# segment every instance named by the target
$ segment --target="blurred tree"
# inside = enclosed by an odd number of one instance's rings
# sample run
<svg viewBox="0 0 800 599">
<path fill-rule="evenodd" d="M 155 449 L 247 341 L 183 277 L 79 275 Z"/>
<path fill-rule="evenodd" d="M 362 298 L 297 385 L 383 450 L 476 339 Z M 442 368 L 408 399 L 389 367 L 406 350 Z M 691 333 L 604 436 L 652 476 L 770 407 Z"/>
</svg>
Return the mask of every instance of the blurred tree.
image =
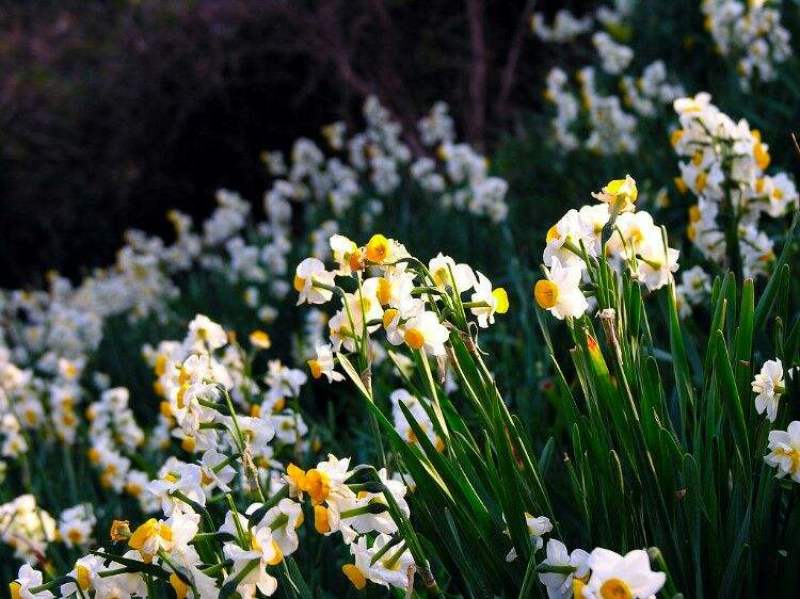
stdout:
<svg viewBox="0 0 800 599">
<path fill-rule="evenodd" d="M 320 126 L 335 119 L 355 120 L 364 96 L 376 93 L 406 126 L 411 147 L 416 147 L 414 122 L 438 98 L 450 101 L 468 139 L 481 145 L 512 118 L 516 105 L 532 103 L 533 78 L 541 67 L 524 54 L 530 51 L 529 18 L 534 4 L 529 0 L 416 1 L 412 0 L 119 0 L 108 2 L 66 0 L 0 4 L 0 252 L 0 286 L 37 283 L 47 267 L 75 276 L 79 268 L 110 263 L 124 229 L 134 225 L 167 234 L 162 216 L 167 207 L 178 207 L 200 217 L 209 209 L 212 191 L 226 185 L 257 201 L 265 185 L 257 154 L 266 147 L 286 149 L 298 135 L 315 136 Z"/>
</svg>

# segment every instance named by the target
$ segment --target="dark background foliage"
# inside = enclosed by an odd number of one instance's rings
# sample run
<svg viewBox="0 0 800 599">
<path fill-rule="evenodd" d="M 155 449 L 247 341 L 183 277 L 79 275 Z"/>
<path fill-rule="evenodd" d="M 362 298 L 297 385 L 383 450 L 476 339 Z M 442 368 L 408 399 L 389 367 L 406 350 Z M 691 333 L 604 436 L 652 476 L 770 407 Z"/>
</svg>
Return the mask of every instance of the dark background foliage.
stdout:
<svg viewBox="0 0 800 599">
<path fill-rule="evenodd" d="M 528 25 L 532 4 L 526 0 L 425 0 L 321 0 L 314 2 L 274 0 L 153 0 L 94 2 L 65 0 L 3 4 L 0 12 L 0 286 L 36 285 L 49 267 L 73 276 L 86 268 L 111 262 L 124 230 L 132 226 L 167 234 L 164 211 L 174 206 L 202 218 L 210 209 L 213 190 L 229 186 L 257 204 L 267 182 L 258 155 L 265 148 L 287 149 L 298 135 L 317 136 L 320 126 L 336 119 L 357 120 L 363 97 L 375 92 L 412 133 L 415 120 L 438 98 L 448 99 L 467 139 L 482 146 L 508 124 L 518 105 L 534 102 L 538 67 L 531 55 L 535 49 Z"/>
</svg>

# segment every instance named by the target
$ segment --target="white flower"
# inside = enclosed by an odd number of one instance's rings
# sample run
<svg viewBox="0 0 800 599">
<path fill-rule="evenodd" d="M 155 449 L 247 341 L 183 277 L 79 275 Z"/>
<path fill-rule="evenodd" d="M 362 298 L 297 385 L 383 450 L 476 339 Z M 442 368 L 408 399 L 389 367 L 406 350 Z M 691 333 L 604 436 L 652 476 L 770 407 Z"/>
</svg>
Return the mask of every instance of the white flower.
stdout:
<svg viewBox="0 0 800 599">
<path fill-rule="evenodd" d="M 755 399 L 755 406 L 758 414 L 762 414 L 766 410 L 767 418 L 770 422 L 774 422 L 777 416 L 780 396 L 785 392 L 785 387 L 783 369 L 780 359 L 769 360 L 763 364 L 760 373 L 756 374 L 752 384 L 752 389 L 757 395 Z"/>
<path fill-rule="evenodd" d="M 51 599 L 55 596 L 49 590 L 45 590 L 34 593 L 29 589 L 43 585 L 43 578 L 41 572 L 32 568 L 28 563 L 20 567 L 16 580 L 9 584 L 11 594 L 14 599 Z"/>
<path fill-rule="evenodd" d="M 546 238 L 547 243 L 543 255 L 544 264 L 549 267 L 555 257 L 565 266 L 577 266 L 585 268 L 581 254 L 581 244 L 589 255 L 596 255 L 596 245 L 594 241 L 594 228 L 592 223 L 584 219 L 577 210 L 571 209 L 554 225 L 547 231 Z M 606 221 L 609 215 L 606 210 Z"/>
<path fill-rule="evenodd" d="M 316 346 L 316 357 L 307 361 L 307 363 L 314 379 L 319 379 L 322 375 L 326 376 L 329 382 L 340 381 L 344 380 L 344 376 L 340 373 L 334 370 L 335 364 L 332 349 L 329 344 L 325 344 Z"/>
<path fill-rule="evenodd" d="M 200 465 L 202 470 L 201 477 L 201 482 L 206 493 L 209 497 L 213 489 L 218 488 L 223 492 L 230 492 L 230 488 L 228 485 L 234 477 L 236 473 L 235 469 L 229 464 L 222 465 L 228 460 L 228 456 L 212 448 L 204 452 Z"/>
<path fill-rule="evenodd" d="M 557 539 L 550 539 L 546 546 L 546 559 L 541 563 L 547 566 L 562 567 L 566 566 L 575 568 L 574 572 L 567 574 L 559 572 L 544 572 L 539 574 L 539 580 L 547 587 L 548 599 L 571 599 L 573 595 L 573 580 L 577 578 L 586 580 L 589 573 L 588 560 L 590 555 L 582 549 L 576 549 L 569 553 L 565 545 Z"/>
<path fill-rule="evenodd" d="M 487 304 L 484 306 L 471 307 L 471 313 L 477 317 L 479 326 L 484 328 L 494 323 L 494 313 L 503 314 L 507 312 L 509 305 L 507 293 L 502 287 L 493 289 L 491 283 L 487 277 L 481 273 L 477 271 L 477 278 L 474 285 L 475 293 L 471 294 L 471 303 L 480 303 Z"/>
<path fill-rule="evenodd" d="M 439 253 L 437 256 L 429 261 L 428 269 L 432 276 L 437 287 L 443 289 L 448 286 L 453 287 L 459 294 L 471 288 L 475 283 L 475 275 L 470 267 L 466 264 L 456 264 L 452 258 Z"/>
<path fill-rule="evenodd" d="M 406 323 L 404 331 L 404 340 L 408 346 L 415 350 L 425 351 L 427 353 L 434 356 L 445 355 L 444 343 L 449 339 L 449 333 L 446 327 L 440 323 L 436 314 L 429 311 L 425 311 L 413 317 Z"/>
<path fill-rule="evenodd" d="M 786 431 L 774 430 L 769 433 L 769 447 L 770 452 L 764 459 L 767 464 L 777 469 L 776 477 L 781 478 L 788 475 L 796 482 L 800 482 L 800 421 L 792 421 Z"/>
<path fill-rule="evenodd" d="M 229 577 L 225 582 L 239 577 L 245 569 L 249 567 L 249 571 L 239 579 L 237 590 L 244 599 L 255 597 L 256 589 L 267 596 L 271 596 L 277 589 L 278 584 L 277 580 L 267 572 L 267 565 L 278 565 L 284 558 L 277 544 L 273 539 L 269 526 L 260 526 L 251 530 L 248 536 L 250 547 L 246 550 L 234 542 L 225 543 L 223 550 L 225 557 L 233 561 L 233 565 Z M 255 567 L 249 566 L 253 561 L 257 562 Z"/>
<path fill-rule="evenodd" d="M 317 258 L 306 258 L 297 266 L 293 284 L 295 289 L 299 294 L 297 305 L 307 302 L 311 304 L 323 304 L 327 302 L 331 299 L 333 292 L 327 289 L 316 287 L 313 285 L 317 283 L 328 286 L 333 286 L 335 277 L 334 273 L 326 271 L 324 264 Z"/>
<path fill-rule="evenodd" d="M 187 343 L 192 349 L 192 351 L 205 351 L 206 346 L 212 351 L 221 347 L 227 343 L 227 335 L 223 327 L 201 314 L 199 314 L 189 323 L 189 334 L 187 338 Z"/>
<path fill-rule="evenodd" d="M 648 599 L 654 596 L 663 586 L 666 580 L 666 575 L 662 572 L 652 572 L 646 550 L 634 550 L 623 556 L 609 550 L 601 548 L 596 548 L 590 553 L 588 565 L 592 572 L 589 581 L 584 589 L 584 599 L 604 599 L 608 597 L 629 597 L 633 599 Z"/>
<path fill-rule="evenodd" d="M 578 317 L 585 313 L 588 303 L 579 286 L 583 270 L 579 267 L 562 266 L 558 258 L 553 257 L 551 268 L 546 271 L 547 278 L 537 281 L 534 290 L 534 296 L 539 306 L 550 311 L 556 318 L 561 319 L 568 317 Z"/>
</svg>

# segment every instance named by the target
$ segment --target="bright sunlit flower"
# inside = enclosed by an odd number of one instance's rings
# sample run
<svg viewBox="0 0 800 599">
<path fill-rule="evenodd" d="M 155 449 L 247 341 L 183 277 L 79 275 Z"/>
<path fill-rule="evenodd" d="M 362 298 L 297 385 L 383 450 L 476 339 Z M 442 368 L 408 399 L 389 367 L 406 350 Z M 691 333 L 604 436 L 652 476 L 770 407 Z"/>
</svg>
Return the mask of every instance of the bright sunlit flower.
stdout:
<svg viewBox="0 0 800 599">
<path fill-rule="evenodd" d="M 558 319 L 569 317 L 575 318 L 584 314 L 588 307 L 588 303 L 580 287 L 582 271 L 579 267 L 562 266 L 560 261 L 554 257 L 550 269 L 546 270 L 547 278 L 538 280 L 534 288 L 534 297 L 541 308 L 549 311 Z"/>
<path fill-rule="evenodd" d="M 633 211 L 638 196 L 638 192 L 635 180 L 630 175 L 626 175 L 625 179 L 612 180 L 607 185 L 602 188 L 601 192 L 592 193 L 592 196 L 599 200 L 608 204 L 613 209 L 619 212 Z"/>
<path fill-rule="evenodd" d="M 340 373 L 335 371 L 335 362 L 331 346 L 327 344 L 316 346 L 316 357 L 307 361 L 308 366 L 314 379 L 318 379 L 324 375 L 328 380 L 328 382 L 342 381 L 345 377 Z"/>
<path fill-rule="evenodd" d="M 504 314 L 508 311 L 509 305 L 508 296 L 506 291 L 503 287 L 493 288 L 490 281 L 482 273 L 478 272 L 474 287 L 475 291 L 471 297 L 471 303 L 476 304 L 485 304 L 485 306 L 477 305 L 470 308 L 472 314 L 477 316 L 479 326 L 484 328 L 494 323 L 494 313 Z"/>
<path fill-rule="evenodd" d="M 444 343 L 449 339 L 449 333 L 447 329 L 439 320 L 435 313 L 429 311 L 425 311 L 413 317 L 406 323 L 403 336 L 405 343 L 412 349 L 422 351 L 434 356 L 445 355 Z"/>
<path fill-rule="evenodd" d="M 786 431 L 776 430 L 770 431 L 768 446 L 770 453 L 765 456 L 765 463 L 777 469 L 776 477 L 782 478 L 788 475 L 794 481 L 800 483 L 800 421 L 791 421 Z"/>
<path fill-rule="evenodd" d="M 758 414 L 762 414 L 766 411 L 767 418 L 770 422 L 774 422 L 777 417 L 780 398 L 785 391 L 784 373 L 780 359 L 766 361 L 763 365 L 760 372 L 756 374 L 752 384 L 752 391 L 757 394 L 755 401 L 755 406 Z"/>
<path fill-rule="evenodd" d="M 623 556 L 609 550 L 601 548 L 596 548 L 591 553 L 587 564 L 591 570 L 591 576 L 583 591 L 583 596 L 587 599 L 648 599 L 656 594 L 663 586 L 666 580 L 666 575 L 662 572 L 652 572 L 650 565 L 650 561 L 646 551 L 642 550 L 634 550 Z"/>
<path fill-rule="evenodd" d="M 297 267 L 294 279 L 294 289 L 299 293 L 298 297 L 297 306 L 303 303 L 318 304 L 323 304 L 328 302 L 334 293 L 330 290 L 325 288 L 315 286 L 315 283 L 321 284 L 330 287 L 334 285 L 334 273 L 329 272 L 325 269 L 325 265 L 318 258 L 306 258 Z"/>
</svg>

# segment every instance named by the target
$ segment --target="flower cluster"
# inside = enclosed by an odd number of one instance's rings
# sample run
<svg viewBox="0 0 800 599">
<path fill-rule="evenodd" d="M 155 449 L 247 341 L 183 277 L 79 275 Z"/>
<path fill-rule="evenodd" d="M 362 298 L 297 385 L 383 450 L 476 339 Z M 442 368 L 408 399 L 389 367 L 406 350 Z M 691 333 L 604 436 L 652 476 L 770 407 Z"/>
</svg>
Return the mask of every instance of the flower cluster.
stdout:
<svg viewBox="0 0 800 599">
<path fill-rule="evenodd" d="M 605 260 L 618 272 L 624 271 L 652 291 L 671 283 L 678 266 L 678 251 L 667 246 L 664 231 L 654 223 L 652 216 L 644 210 L 634 210 L 638 192 L 635 181 L 629 176 L 625 178 L 609 182 L 600 192 L 592 194 L 598 203 L 584 206 L 578 210 L 571 209 L 554 225 L 548 230 L 543 258 L 545 277 L 536 283 L 533 293 L 538 305 L 560 319 L 579 317 L 587 311 L 589 303 L 581 287 L 582 281 L 596 286 L 598 281 L 597 263 Z"/>
<path fill-rule="evenodd" d="M 745 90 L 749 89 L 751 80 L 772 81 L 777 77 L 776 65 L 784 62 L 791 56 L 790 33 L 782 26 L 779 5 L 762 0 L 754 1 L 732 0 L 703 0 L 702 9 L 705 19 L 705 28 L 709 31 L 719 53 L 735 62 L 741 86 Z"/>
<path fill-rule="evenodd" d="M 622 91 L 622 96 L 602 94 L 598 86 L 598 76 L 594 67 L 584 67 L 575 75 L 579 84 L 577 91 L 570 88 L 568 75 L 559 68 L 552 68 L 547 77 L 546 99 L 555 106 L 556 112 L 551 124 L 555 141 L 563 150 L 570 151 L 583 147 L 590 151 L 600 154 L 631 153 L 636 151 L 640 144 L 637 129 L 640 117 L 649 118 L 657 116 L 665 106 L 684 93 L 680 86 L 669 82 L 664 62 L 657 61 L 645 67 L 637 80 L 626 74 L 619 79 L 618 86 Z M 605 69 L 618 73 L 624 71 L 622 51 L 604 54 Z M 599 32 L 596 36 L 605 36 Z"/>
<path fill-rule="evenodd" d="M 267 213 L 271 215 L 281 206 L 281 213 L 291 215 L 291 208 L 286 209 L 287 202 L 310 202 L 329 207 L 337 218 L 341 218 L 360 199 L 369 198 L 358 214 L 362 227 L 369 228 L 375 216 L 383 212 L 383 202 L 399 189 L 404 181 L 411 181 L 442 207 L 459 209 L 500 222 L 507 217 L 505 199 L 508 184 L 503 180 L 489 175 L 487 160 L 470 146 L 456 141 L 454 122 L 445 103 L 440 101 L 417 123 L 422 145 L 435 150 L 431 155 L 414 156 L 410 148 L 402 140 L 402 128 L 376 98 L 370 97 L 365 102 L 363 112 L 366 128 L 348 137 L 345 126 L 341 123 L 326 127 L 323 132 L 334 155 L 329 157 L 311 140 L 303 138 L 295 141 L 288 166 L 281 153 L 270 152 L 263 155 L 269 171 L 275 178 L 264 199 Z M 327 236 L 336 232 L 336 221 L 327 223 Z M 328 237 L 319 235 L 323 243 Z"/>
<path fill-rule="evenodd" d="M 750 128 L 744 118 L 737 123 L 713 105 L 709 94 L 702 93 L 695 96 L 676 100 L 674 106 L 680 121 L 680 127 L 672 132 L 671 140 L 677 154 L 685 159 L 680 164 L 681 176 L 674 180 L 680 192 L 692 191 L 698 202 L 689 209 L 688 237 L 708 260 L 739 269 L 747 278 L 765 274 L 774 258 L 773 241 L 760 227 L 761 215 L 778 218 L 797 208 L 798 192 L 792 179 L 786 173 L 766 174 L 770 159 L 768 146 L 762 141 L 760 132 Z"/>
<path fill-rule="evenodd" d="M 325 374 L 329 380 L 335 380 L 333 352 L 349 352 L 370 358 L 370 336 L 382 328 L 390 345 L 407 347 L 433 357 L 444 356 L 451 328 L 466 329 L 467 312 L 475 318 L 479 327 L 487 327 L 495 322 L 495 314 L 504 314 L 509 306 L 507 292 L 501 287 L 494 288 L 486 276 L 465 264 L 456 263 L 452 258 L 439 254 L 426 265 L 410 255 L 400 242 L 376 233 L 363 247 L 341 235 L 332 236 L 330 241 L 335 267 L 329 271 L 323 262 L 315 258 L 306 258 L 297 266 L 294 283 L 299 303 L 326 304 L 336 295 L 341 307 L 328 321 L 329 343 L 317 347 L 317 357 L 308 364 L 315 379 Z M 351 291 L 346 290 L 344 282 L 336 279 L 350 280 Z M 461 296 L 470 292 L 468 302 Z"/>
</svg>

